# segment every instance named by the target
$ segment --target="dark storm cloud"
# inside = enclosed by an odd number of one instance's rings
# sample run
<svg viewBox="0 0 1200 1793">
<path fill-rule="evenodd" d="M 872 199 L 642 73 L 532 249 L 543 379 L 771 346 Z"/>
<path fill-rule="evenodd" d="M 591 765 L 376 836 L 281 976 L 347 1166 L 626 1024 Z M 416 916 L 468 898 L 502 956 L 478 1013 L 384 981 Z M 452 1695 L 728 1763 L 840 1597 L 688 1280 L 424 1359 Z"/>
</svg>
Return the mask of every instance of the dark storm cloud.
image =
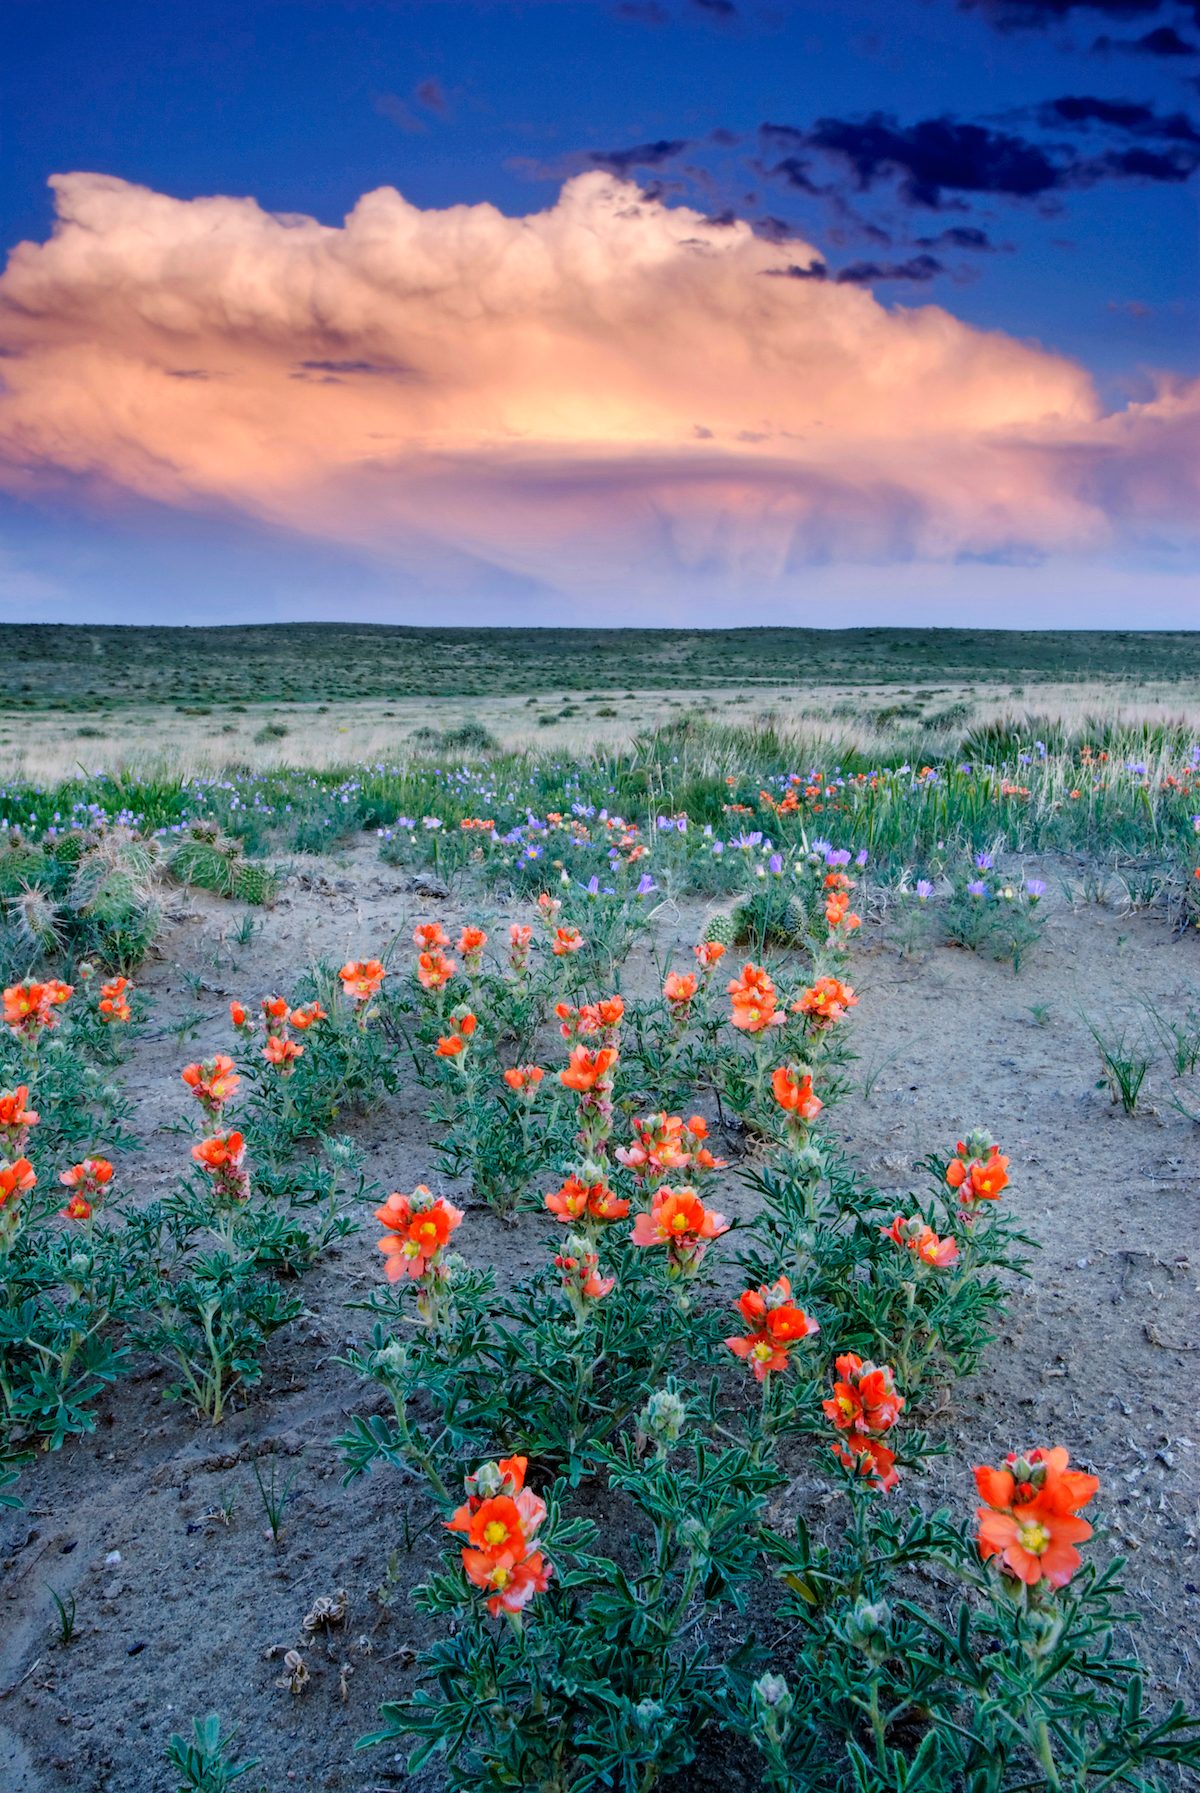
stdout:
<svg viewBox="0 0 1200 1793">
<path fill-rule="evenodd" d="M 689 148 L 690 140 L 661 139 L 628 148 L 608 151 L 595 150 L 588 153 L 589 163 L 620 175 L 627 175 L 636 168 L 658 167 L 678 156 Z"/>
<path fill-rule="evenodd" d="M 1163 11 L 1163 0 L 959 0 L 960 10 L 980 12 L 1001 28 L 1035 28 L 1064 23 L 1074 14 L 1089 13 L 1116 21 L 1144 19 Z"/>
<path fill-rule="evenodd" d="M 1200 45 L 1184 38 L 1173 26 L 1162 25 L 1135 39 L 1119 39 L 1104 35 L 1096 39 L 1092 48 L 1101 53 L 1123 53 L 1164 59 L 1194 56 L 1200 52 Z"/>
<path fill-rule="evenodd" d="M 1035 200 L 1065 189 L 1094 185 L 1109 178 L 1168 183 L 1184 182 L 1200 163 L 1200 128 L 1183 113 L 1161 114 L 1142 102 L 1069 95 L 1047 103 L 1035 114 L 1042 127 L 1086 133 L 1096 126 L 1142 140 L 1137 146 L 1095 154 L 1076 146 L 1042 143 L 1012 131 L 944 116 L 902 126 L 893 115 L 875 112 L 862 119 L 820 118 L 808 129 L 769 123 L 760 128 L 764 142 L 793 149 L 768 169 L 772 175 L 809 194 L 827 193 L 812 176 L 812 156 L 793 153 L 801 148 L 831 158 L 852 170 L 859 191 L 866 191 L 883 179 L 897 178 L 899 195 L 910 205 L 935 210 L 962 205 L 963 197 L 988 196 Z"/>
<path fill-rule="evenodd" d="M 784 268 L 765 270 L 770 276 L 807 281 L 827 281 L 841 285 L 867 285 L 887 281 L 928 282 L 944 271 L 943 264 L 930 254 L 921 254 L 900 262 L 858 261 L 833 272 L 824 261 L 816 260 L 806 265 L 791 264 Z"/>
<path fill-rule="evenodd" d="M 943 248 L 953 248 L 983 252 L 993 251 L 996 247 L 983 229 L 972 226 L 951 226 L 932 236 L 923 236 L 915 239 L 917 246 L 924 249 Z"/>
<path fill-rule="evenodd" d="M 903 197 L 911 204 L 938 209 L 948 193 L 994 194 L 1033 199 L 1062 185 L 1065 173 L 1039 145 L 1007 132 L 945 116 L 902 127 L 891 115 L 876 112 L 861 120 L 820 118 L 808 132 L 768 123 L 762 130 L 767 141 L 803 145 L 835 157 L 853 168 L 860 190 L 868 189 L 883 175 L 899 175 Z M 789 156 L 772 172 L 782 172 L 791 183 L 813 189 L 806 163 Z"/>
<path fill-rule="evenodd" d="M 811 165 L 809 159 L 791 155 L 783 158 L 768 170 L 772 175 L 785 179 L 789 185 L 800 191 L 815 195 L 822 193 L 823 189 L 814 182 L 809 172 Z M 786 127 L 764 126 L 764 133 L 773 136 L 777 133 L 782 134 Z M 801 139 L 804 134 L 797 132 L 788 132 L 790 136 Z"/>
<path fill-rule="evenodd" d="M 1045 127 L 1102 125 L 1137 137 L 1194 145 L 1200 144 L 1200 127 L 1183 113 L 1160 114 L 1151 106 L 1141 102 L 1111 99 L 1088 95 L 1068 95 L 1045 103 L 1038 110 L 1038 119 Z"/>
<path fill-rule="evenodd" d="M 1081 183 L 1109 178 L 1135 179 L 1168 184 L 1186 182 L 1200 165 L 1200 155 L 1195 150 L 1170 152 L 1156 151 L 1140 146 L 1124 150 L 1109 152 L 1087 163 L 1081 170 Z"/>
<path fill-rule="evenodd" d="M 335 376 L 359 375 L 390 379 L 405 379 L 413 377 L 414 370 L 397 363 L 384 363 L 361 359 L 305 359 L 298 364 L 298 370 L 291 377 L 302 378 L 310 374 L 321 374 Z"/>
</svg>

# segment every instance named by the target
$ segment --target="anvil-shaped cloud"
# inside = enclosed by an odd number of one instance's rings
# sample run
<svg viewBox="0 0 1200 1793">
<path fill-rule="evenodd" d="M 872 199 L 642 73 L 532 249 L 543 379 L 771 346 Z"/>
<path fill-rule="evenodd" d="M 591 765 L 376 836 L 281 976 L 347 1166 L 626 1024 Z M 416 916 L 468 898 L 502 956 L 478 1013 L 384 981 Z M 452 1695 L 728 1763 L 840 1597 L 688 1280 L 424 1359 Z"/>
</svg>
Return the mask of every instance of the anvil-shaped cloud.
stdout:
<svg viewBox="0 0 1200 1793">
<path fill-rule="evenodd" d="M 1200 386 L 1161 388 L 1151 400 L 1105 415 L 1086 371 L 1042 347 L 967 326 L 939 306 L 885 308 L 866 289 L 792 276 L 822 259 L 811 244 L 763 241 L 745 222 L 713 222 L 695 210 L 662 203 L 608 172 L 572 178 L 549 210 L 514 219 L 486 204 L 422 211 L 389 187 L 365 194 L 339 229 L 226 196 L 180 201 L 104 175 L 55 176 L 58 221 L 49 242 L 17 246 L 0 281 L 0 489 L 34 496 L 59 480 L 100 500 L 127 492 L 187 510 L 233 513 L 327 541 L 371 550 L 429 594 L 461 585 L 465 568 L 491 569 L 580 603 L 620 590 L 655 599 L 690 582 L 714 602 L 800 583 L 811 564 L 1118 552 L 1139 540 L 1189 542 L 1200 518 Z"/>
</svg>

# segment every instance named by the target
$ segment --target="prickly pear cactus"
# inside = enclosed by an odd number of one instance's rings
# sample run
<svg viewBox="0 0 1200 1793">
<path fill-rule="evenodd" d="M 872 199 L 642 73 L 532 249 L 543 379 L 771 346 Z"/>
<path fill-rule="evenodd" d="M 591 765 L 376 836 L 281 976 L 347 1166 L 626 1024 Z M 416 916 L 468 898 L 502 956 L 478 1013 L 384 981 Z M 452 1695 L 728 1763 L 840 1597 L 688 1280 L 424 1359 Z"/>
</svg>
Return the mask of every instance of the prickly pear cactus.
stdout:
<svg viewBox="0 0 1200 1793">
<path fill-rule="evenodd" d="M 240 867 L 239 850 L 235 843 L 226 843 L 207 830 L 203 835 L 191 834 L 180 842 L 170 857 L 169 868 L 172 876 L 180 882 L 228 896 Z"/>
<path fill-rule="evenodd" d="M 231 894 L 236 899 L 255 906 L 266 906 L 273 902 L 278 890 L 278 878 L 268 867 L 258 863 L 243 862 L 234 871 Z"/>
<path fill-rule="evenodd" d="M 73 829 L 56 839 L 49 845 L 49 850 L 56 864 L 69 867 L 77 865 L 88 849 L 96 843 L 94 837 L 79 829 Z"/>
<path fill-rule="evenodd" d="M 0 848 L 0 897 L 16 897 L 26 889 L 48 885 L 53 882 L 53 864 L 40 848 L 18 839 L 9 842 Z"/>
</svg>

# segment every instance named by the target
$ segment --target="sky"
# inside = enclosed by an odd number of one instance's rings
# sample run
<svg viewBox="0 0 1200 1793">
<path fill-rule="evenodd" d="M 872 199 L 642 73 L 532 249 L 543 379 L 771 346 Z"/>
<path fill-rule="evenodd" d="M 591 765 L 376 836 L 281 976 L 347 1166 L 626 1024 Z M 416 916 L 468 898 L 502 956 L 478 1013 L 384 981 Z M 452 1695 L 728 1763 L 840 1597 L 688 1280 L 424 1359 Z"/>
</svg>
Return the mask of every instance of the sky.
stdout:
<svg viewBox="0 0 1200 1793">
<path fill-rule="evenodd" d="M 5 620 L 194 623 L 323 619 L 513 625 L 940 624 L 1028 627 L 1200 627 L 1200 0 L 492 0 L 207 0 L 187 10 L 133 0 L 8 0 L 0 92 L 0 614 Z"/>
</svg>

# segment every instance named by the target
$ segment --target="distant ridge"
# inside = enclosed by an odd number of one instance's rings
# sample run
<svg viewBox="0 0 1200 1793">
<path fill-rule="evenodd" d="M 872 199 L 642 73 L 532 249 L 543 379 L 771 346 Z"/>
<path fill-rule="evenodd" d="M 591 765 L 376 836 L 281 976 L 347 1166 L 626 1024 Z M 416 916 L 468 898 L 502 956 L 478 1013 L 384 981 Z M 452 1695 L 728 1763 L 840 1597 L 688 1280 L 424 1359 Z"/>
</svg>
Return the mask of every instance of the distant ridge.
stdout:
<svg viewBox="0 0 1200 1793">
<path fill-rule="evenodd" d="M 192 628 L 39 624 L 0 625 L 0 707 L 12 711 L 70 702 L 82 709 L 112 708 L 134 703 L 323 702 L 349 699 L 584 691 L 632 691 L 828 684 L 870 686 L 971 680 L 1072 683 L 1096 678 L 1136 684 L 1200 678 L 1200 631 L 1025 631 L 869 627 L 839 630 L 765 627 L 721 630 L 638 629 L 426 628 L 367 624 L 290 623 Z"/>
</svg>

